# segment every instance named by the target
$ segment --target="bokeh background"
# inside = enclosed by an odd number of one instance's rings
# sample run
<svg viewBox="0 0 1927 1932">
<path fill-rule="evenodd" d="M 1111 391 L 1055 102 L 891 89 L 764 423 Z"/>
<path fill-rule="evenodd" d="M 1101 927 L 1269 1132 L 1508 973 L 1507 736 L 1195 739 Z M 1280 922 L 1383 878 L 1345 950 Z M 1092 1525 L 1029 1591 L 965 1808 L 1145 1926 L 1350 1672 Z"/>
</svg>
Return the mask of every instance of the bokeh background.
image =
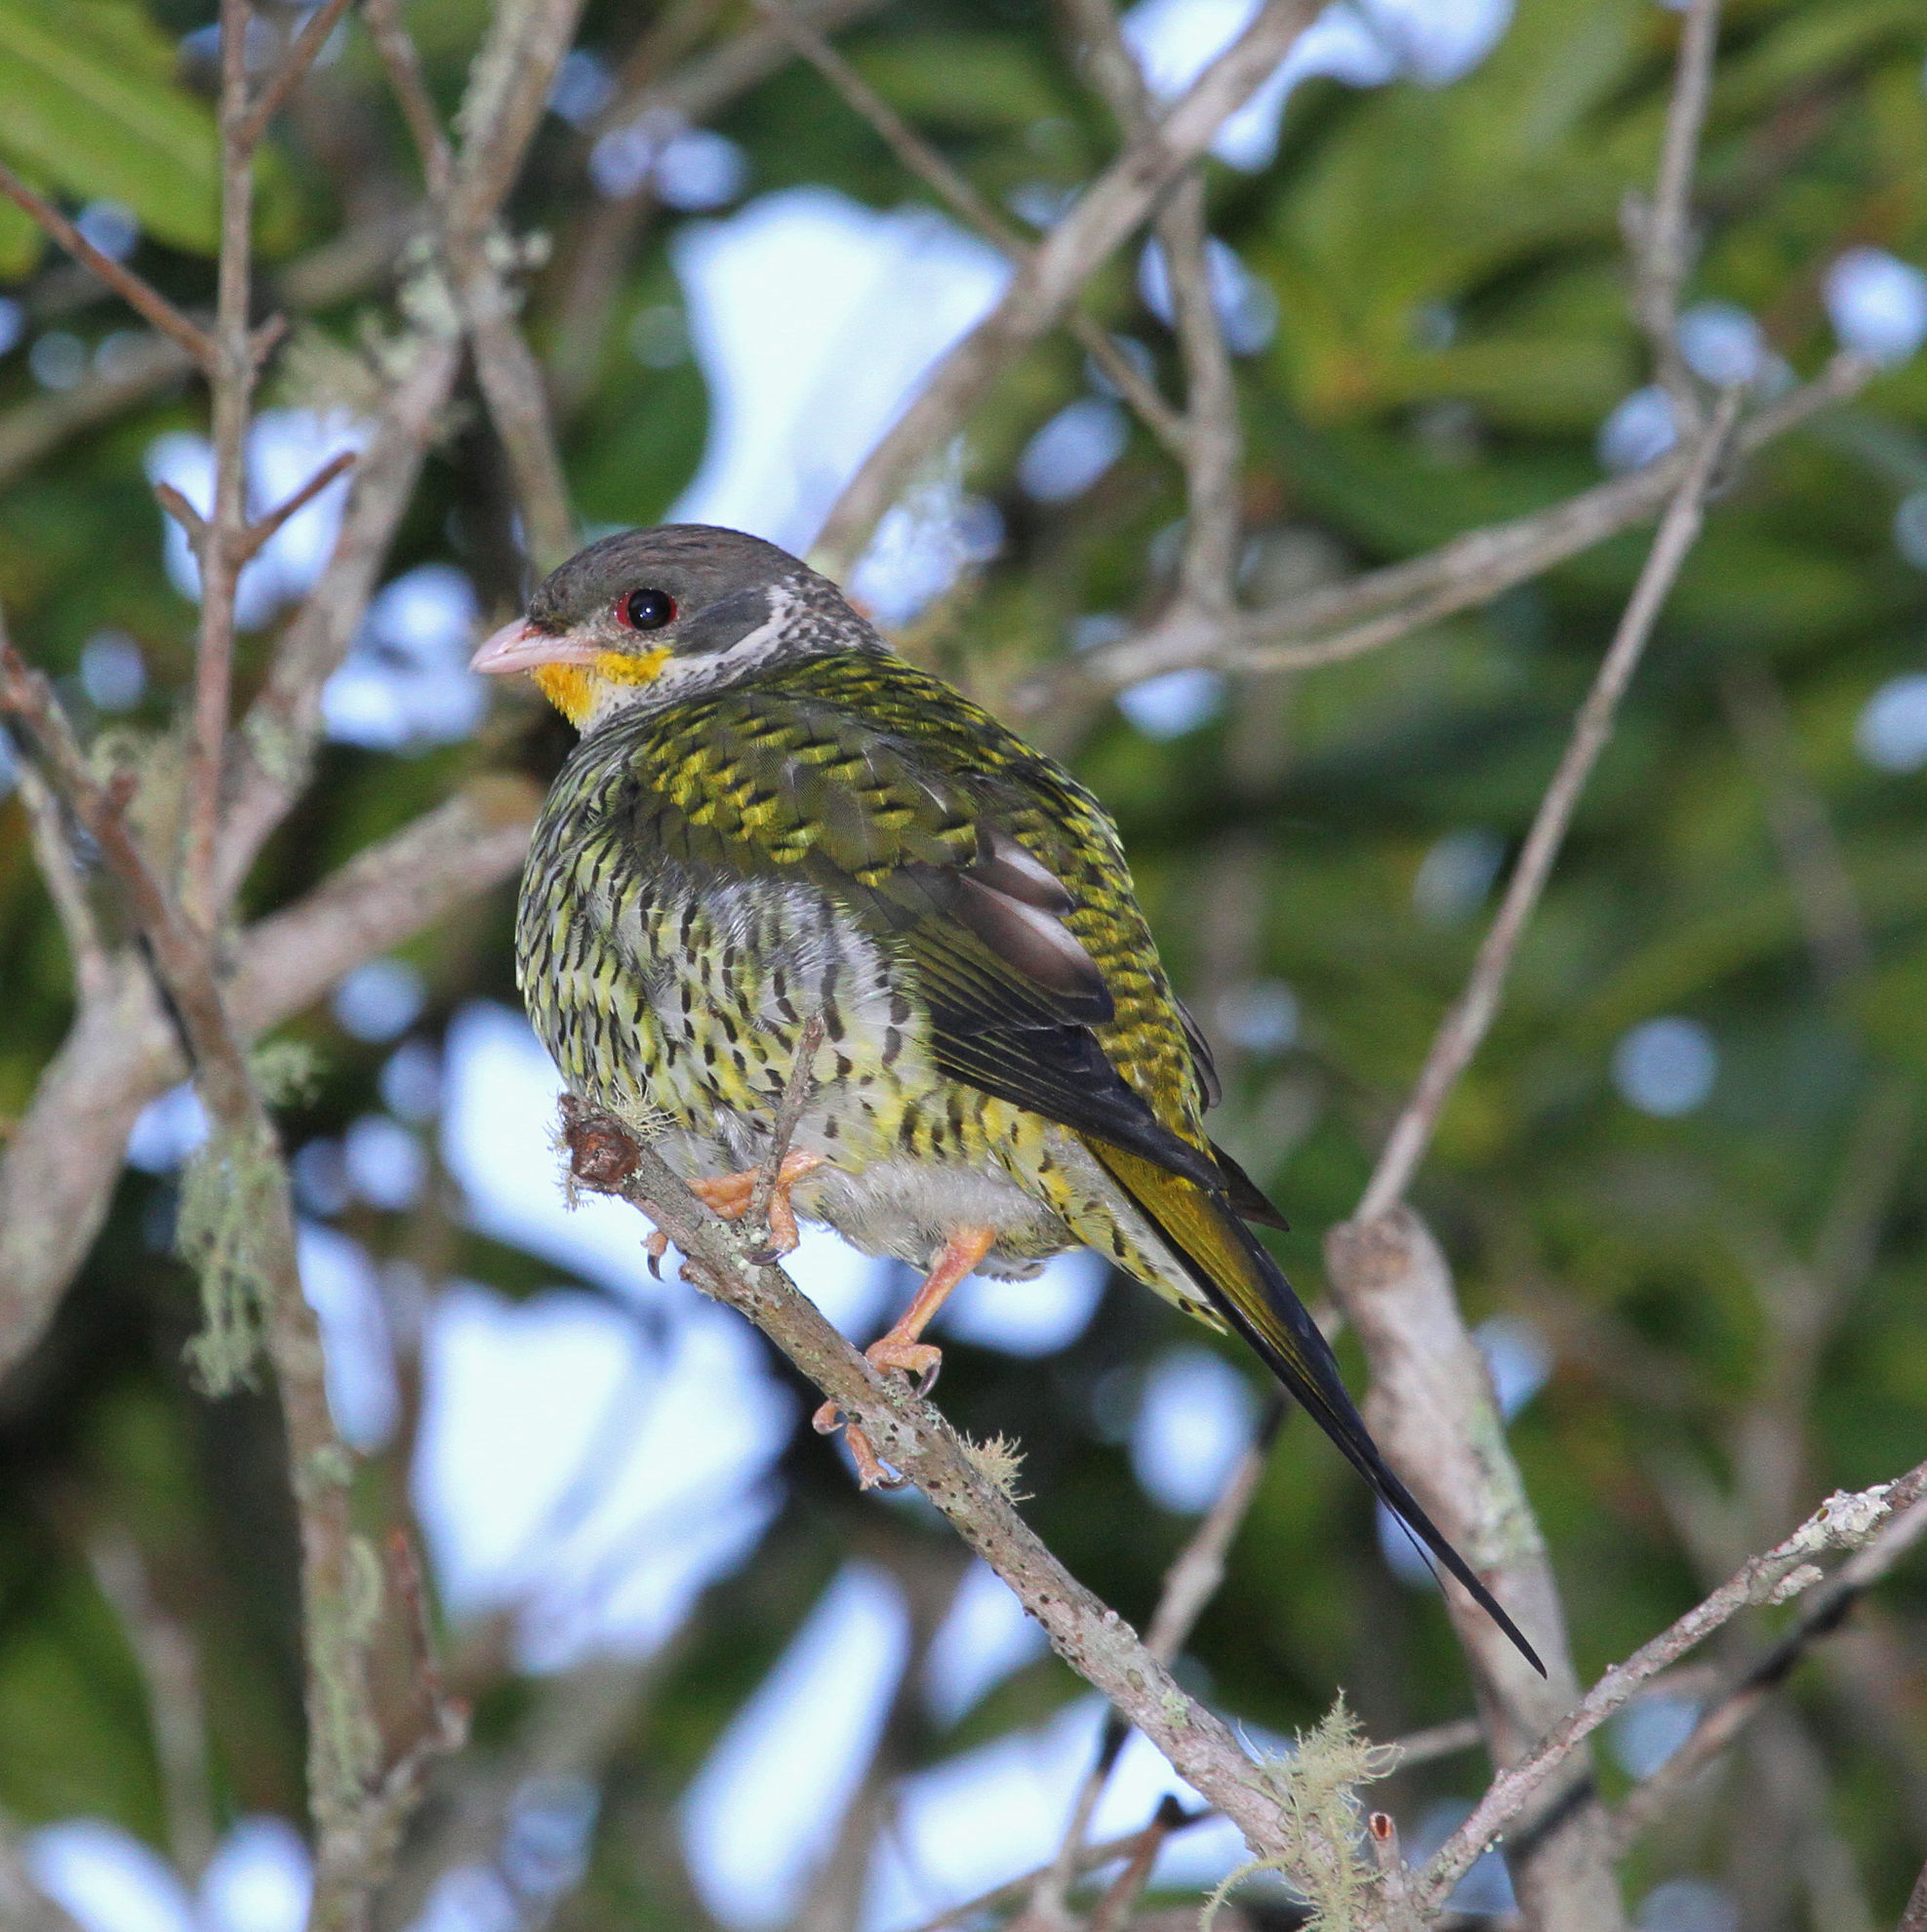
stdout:
<svg viewBox="0 0 1927 1932">
<path fill-rule="evenodd" d="M 1563 1585 L 1583 1676 L 1625 1655 L 1837 1486 L 1865 1486 L 1916 1463 L 1927 1440 L 1927 1190 L 1918 1096 L 1927 1057 L 1927 29 L 1916 0 L 1736 0 L 1726 9 L 1681 344 L 1706 380 L 1786 386 L 1844 342 L 1883 365 L 1875 385 L 1753 463 L 1717 501 L 1587 798 L 1489 1044 L 1453 1102 L 1415 1198 L 1450 1250 Z M 283 1112 L 337 1417 L 388 1513 L 417 1519 L 475 1746 L 440 1773 L 382 1910 L 391 1927 L 906 1928 L 1051 1856 L 1102 1715 L 1007 1593 L 915 1497 L 860 1498 L 801 1382 L 738 1316 L 645 1269 L 627 1209 L 562 1203 L 551 1138 L 555 1077 L 518 1011 L 505 889 L 354 974 L 292 1027 L 319 1075 Z M 1118 816 L 1158 939 L 1226 1074 L 1218 1133 L 1295 1220 L 1279 1250 L 1306 1294 L 1471 950 L 1642 554 L 1636 534 L 1375 655 L 1299 675 L 1171 672 L 1108 699 L 1027 704 L 1036 673 L 1152 616 L 1170 591 L 1182 479 L 1071 343 L 1034 349 L 879 533 L 852 584 L 899 640 L 1067 758 Z M 1215 274 L 1247 433 L 1241 594 L 1262 604 L 1530 509 L 1664 453 L 1675 429 L 1628 318 L 1619 205 L 1653 171 L 1678 23 L 1650 0 L 1338 0 L 1219 141 L 1209 177 Z M 305 1898 L 295 1542 L 271 1397 L 203 1398 L 182 1360 L 198 1303 L 171 1245 L 177 1173 L 204 1125 L 185 1089 L 142 1115 L 109 1225 L 44 1341 L 0 1391 L 0 1815 L 25 1869 L 88 1932 L 296 1932 Z M 783 60 L 713 82 L 748 13 L 729 0 L 591 0 L 511 216 L 550 239 L 524 312 L 552 387 L 573 503 L 589 531 L 674 517 L 735 524 L 799 548 L 932 361 L 995 301 L 1008 267 L 937 207 L 812 70 Z M 126 312 L 0 206 L 0 587 L 12 630 L 96 736 L 167 730 L 191 662 L 193 567 L 149 486 L 205 494 L 212 468 L 198 397 L 144 369 Z M 1029 1284 L 971 1283 L 944 1315 L 943 1407 L 966 1429 L 1021 1442 L 1027 1516 L 1083 1580 L 1134 1620 L 1249 1438 L 1265 1393 L 1254 1364 L 1083 1255 Z M 1628 1900 L 1644 1932 L 1890 1923 L 1927 1848 L 1927 1585 L 1916 1567 L 1867 1603 L 1627 1861 Z M 570 734 L 464 670 L 472 641 L 527 589 L 510 489 L 478 409 L 453 415 L 353 654 L 328 685 L 324 765 L 249 889 L 267 909 L 485 769 L 553 773 Z M 1313 1723 L 1342 1687 L 1375 1738 L 1465 1714 L 1467 1680 L 1430 1580 L 1325 1443 L 1291 1422 L 1182 1672 L 1257 1739 Z M 189 303 L 212 291 L 211 8 L 182 0 L 0 0 L 0 154 L 55 189 L 96 242 Z M 392 248 L 420 187 L 369 42 L 352 18 L 278 126 L 260 187 L 268 284 L 302 320 L 250 440 L 263 505 L 364 436 L 356 356 L 389 325 Z M 825 16 L 858 71 L 991 199 L 1041 230 L 1112 152 L 1115 133 L 1038 0 L 843 0 Z M 72 1011 L 68 965 L 17 802 L 0 802 L 0 1117 L 20 1111 Z M 329 554 L 339 491 L 292 521 L 243 583 L 244 676 Z M 1138 0 L 1124 28 L 1154 86 L 1180 87 L 1246 19 L 1244 0 Z M 1162 262 L 1133 249 L 1093 284 L 1092 309 L 1170 387 L 1176 368 Z M 792 1271 L 842 1328 L 867 1341 L 908 1284 L 817 1233 Z M 1475 1751 L 1379 1788 L 1417 1851 L 1443 1837 L 1486 1781 Z M 1612 1726 L 1599 1758 L 1609 1795 L 1663 1760 L 1693 1721 L 1691 1685 Z M 482 0 L 417 0 L 404 15 L 450 107 L 486 18 Z M 1240 1853 L 1209 1825 L 1171 1841 L 1152 1897 L 1193 1901 Z M 1139 1740 L 1114 1777 L 1096 1833 L 1142 1825 L 1173 1777 Z M 1510 1894 L 1488 1858 L 1458 1903 L 1500 1923 Z"/>
</svg>

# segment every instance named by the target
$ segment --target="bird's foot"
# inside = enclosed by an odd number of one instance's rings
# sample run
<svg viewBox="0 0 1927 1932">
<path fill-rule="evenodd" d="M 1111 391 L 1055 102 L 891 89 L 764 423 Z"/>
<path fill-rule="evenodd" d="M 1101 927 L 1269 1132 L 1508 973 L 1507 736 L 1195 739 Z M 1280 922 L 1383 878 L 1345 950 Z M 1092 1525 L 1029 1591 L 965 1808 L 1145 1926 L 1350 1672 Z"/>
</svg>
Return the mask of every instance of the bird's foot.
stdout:
<svg viewBox="0 0 1927 1932">
<path fill-rule="evenodd" d="M 919 1338 L 955 1285 L 971 1272 L 995 1244 L 996 1230 L 986 1228 L 970 1228 L 952 1235 L 935 1257 L 926 1280 L 900 1320 L 864 1351 L 866 1360 L 881 1375 L 897 1370 L 915 1380 L 918 1396 L 927 1396 L 936 1383 L 943 1351 Z M 889 1470 L 861 1428 L 851 1423 L 845 1432 L 862 1488 L 904 1486 L 906 1479 Z M 830 1434 L 846 1423 L 839 1405 L 833 1400 L 823 1403 L 812 1420 L 819 1433 Z"/>
<path fill-rule="evenodd" d="M 668 1235 L 661 1228 L 653 1228 L 644 1245 L 652 1277 L 661 1279 L 661 1263 L 670 1244 Z"/>
<path fill-rule="evenodd" d="M 780 1162 L 767 1208 L 771 1241 L 750 1258 L 765 1266 L 795 1250 L 800 1238 L 790 1192 L 798 1182 L 825 1163 L 820 1154 L 792 1149 Z M 761 1166 L 719 1177 L 691 1179 L 688 1186 L 720 1218 L 731 1221 L 740 1220 L 749 1211 L 764 1171 Z"/>
<path fill-rule="evenodd" d="M 813 1428 L 821 1434 L 832 1434 L 840 1428 L 845 1428 L 846 1440 L 856 1467 L 861 1489 L 882 1488 L 893 1489 L 906 1486 L 907 1479 L 890 1469 L 879 1458 L 865 1431 L 854 1423 L 847 1426 L 840 1407 L 833 1399 L 823 1403 L 813 1417 Z"/>
<path fill-rule="evenodd" d="M 901 1335 L 894 1329 L 864 1350 L 866 1358 L 879 1372 L 902 1371 L 917 1382 L 917 1393 L 926 1397 L 935 1386 L 942 1364 L 942 1352 L 939 1347 Z"/>
</svg>

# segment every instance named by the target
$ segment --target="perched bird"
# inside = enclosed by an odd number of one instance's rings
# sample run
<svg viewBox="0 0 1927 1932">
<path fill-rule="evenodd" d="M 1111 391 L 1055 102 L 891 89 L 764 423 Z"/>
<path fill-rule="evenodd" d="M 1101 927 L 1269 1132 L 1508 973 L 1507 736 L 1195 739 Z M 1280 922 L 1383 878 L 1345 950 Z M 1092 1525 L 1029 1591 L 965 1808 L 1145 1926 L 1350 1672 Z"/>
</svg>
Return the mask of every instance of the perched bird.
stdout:
<svg viewBox="0 0 1927 1932">
<path fill-rule="evenodd" d="M 867 1352 L 873 1365 L 932 1381 L 941 1357 L 922 1334 L 949 1291 L 972 1270 L 1022 1279 L 1057 1254 L 1085 1243 L 1195 1317 L 1240 1334 L 1378 1492 L 1536 1664 L 1530 1645 L 1384 1461 L 1344 1387 L 1331 1349 L 1246 1220 L 1283 1223 L 1257 1187 L 1204 1133 L 1202 1111 L 1218 1096 L 1209 1048 L 1164 975 L 1112 823 L 1091 793 L 948 684 L 902 660 L 827 580 L 770 543 L 721 528 L 671 526 L 606 537 L 559 567 L 472 661 L 482 672 L 527 671 L 582 735 L 544 803 L 526 865 L 517 922 L 518 978 L 534 1023 L 572 1090 L 644 1135 L 719 1214 L 745 1212 L 803 1049 L 812 1054 L 770 1216 L 773 1234 L 793 1243 L 794 1215 L 827 1224 L 859 1249 L 927 1270 L 907 1311 Z M 866 1486 L 886 1473 L 855 1428 L 850 1442 Z"/>
</svg>

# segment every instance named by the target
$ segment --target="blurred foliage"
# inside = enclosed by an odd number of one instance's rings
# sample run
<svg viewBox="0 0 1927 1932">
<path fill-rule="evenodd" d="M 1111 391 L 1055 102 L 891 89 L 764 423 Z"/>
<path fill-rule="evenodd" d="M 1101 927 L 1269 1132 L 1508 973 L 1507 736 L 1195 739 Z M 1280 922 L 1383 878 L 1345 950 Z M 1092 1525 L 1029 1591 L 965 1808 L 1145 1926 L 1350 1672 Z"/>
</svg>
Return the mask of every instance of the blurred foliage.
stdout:
<svg viewBox="0 0 1927 1932">
<path fill-rule="evenodd" d="M 1869 697 L 1924 664 L 1927 578 L 1892 542 L 1896 504 L 1927 484 L 1927 363 L 1917 360 L 1738 475 L 1716 505 L 1584 807 L 1490 1042 L 1452 1104 L 1417 1197 L 1452 1254 L 1468 1312 L 1536 1321 L 1556 1364 L 1511 1434 L 1558 1562 L 1583 1674 L 1626 1654 L 1827 1492 L 1899 1473 L 1927 1444 L 1927 1179 L 1913 1099 L 1927 1068 L 1927 776 L 1872 767 L 1855 741 Z M 1264 173 L 1211 172 L 1213 226 L 1279 298 L 1276 340 L 1238 364 L 1246 435 L 1247 596 L 1264 602 L 1551 502 L 1596 479 L 1599 422 L 1643 378 L 1618 230 L 1621 198 L 1652 176 L 1677 20 L 1650 0 L 1529 0 L 1485 65 L 1450 87 L 1302 88 Z M 1302 676 L 1242 679 L 1200 729 L 1159 742 L 1115 713 L 1032 721 L 1114 807 L 1176 979 L 1217 1036 L 1227 1094 L 1218 1132 L 1293 1216 L 1282 1253 L 1315 1292 L 1321 1229 L 1350 1213 L 1379 1140 L 1479 941 L 1484 888 L 1434 889 L 1451 854 L 1514 851 L 1643 553 L 1636 535 L 1379 654 Z M 162 1843 L 166 1811 L 139 1671 L 87 1563 L 90 1540 L 125 1528 L 203 1661 L 217 1810 L 295 1809 L 301 1777 L 292 1540 L 268 1398 L 201 1399 L 182 1365 L 194 1290 L 168 1251 L 169 1184 L 134 1174 L 53 1335 L 0 1396 L 0 1801 L 22 1822 L 100 1813 Z M 1733 0 L 1711 106 L 1692 299 L 1745 303 L 1791 369 L 1810 374 L 1830 349 L 1819 277 L 1855 244 L 1927 260 L 1927 121 L 1918 0 Z M 1280 1732 L 1316 1721 L 1342 1683 L 1374 1738 L 1462 1713 L 1467 1686 L 1438 1605 L 1385 1570 L 1365 1493 L 1310 1429 L 1289 1426 L 1186 1669 L 1228 1711 Z M 848 1550 L 913 1571 L 951 1560 L 926 1515 L 858 1500 L 835 1458 L 804 1429 L 783 1464 L 787 1501 L 754 1563 L 711 1591 L 616 1741 L 595 1864 L 562 1922 L 584 1927 L 702 1923 L 672 1854 L 675 1796 Z M 210 298 L 215 178 L 206 70 L 175 48 L 212 10 L 120 0 L 0 0 L 0 154 L 62 197 L 119 199 L 141 223 L 136 264 L 182 302 Z M 1094 612 L 1148 617 L 1167 593 L 1181 483 L 1146 434 L 1079 501 L 1044 508 L 1011 482 L 1015 454 L 1088 380 L 1061 339 L 1028 354 L 971 425 L 971 479 L 1003 512 L 1004 553 L 920 631 L 917 647 L 1000 703 Z M 1080 1577 L 1142 1619 L 1188 1524 L 1144 1502 L 1123 1442 L 1145 1364 L 1190 1330 L 1149 1297 L 1117 1281 L 1080 1341 L 1036 1362 L 951 1345 L 942 1399 L 961 1427 L 1024 1442 L 1029 1517 Z M 98 426 L 0 488 L 0 586 L 12 627 L 74 698 L 85 640 L 111 625 L 140 643 L 151 679 L 133 724 L 161 732 L 180 708 L 192 613 L 167 583 L 140 457 L 154 435 L 201 421 L 185 387 Z M 845 36 L 864 76 L 992 197 L 1086 180 L 1112 140 L 1043 7 L 893 0 Z M 1875 1911 L 1892 1916 L 1927 1845 L 1927 1589 L 1905 1573 L 1791 1688 Z M 635 319 L 678 301 L 661 215 L 619 262 L 589 378 L 562 426 L 579 509 L 596 523 L 659 518 L 695 469 L 708 414 L 698 371 L 637 359 Z M 293 261 L 417 193 L 405 140 L 358 27 L 280 120 L 261 221 L 276 261 Z M 334 747 L 251 888 L 258 906 L 281 903 L 491 762 L 552 769 L 567 738 L 510 699 L 477 744 L 408 758 Z M 1628 1865 L 1630 1891 L 1681 1871 L 1730 1879 L 1755 1926 L 1810 1924 L 1762 1774 L 1742 1756 L 1650 1832 Z M 881 209 L 922 194 L 811 72 L 788 67 L 725 108 L 714 124 L 748 156 L 749 191 L 819 181 Z M 0 1117 L 22 1107 L 70 1013 L 65 962 L 15 799 L 0 810 Z M 393 568 L 452 559 L 500 612 L 519 595 L 505 478 L 472 410 L 432 459 Z M 586 137 L 551 117 L 514 213 L 557 241 L 528 312 L 539 349 L 582 323 L 581 247 L 603 232 L 583 176 Z M 439 1186 L 414 1214 L 350 1207 L 341 1224 L 379 1255 L 524 1295 L 555 1272 L 462 1228 Z M 1791 796 L 1831 825 L 1866 927 L 1866 966 L 1823 973 L 1773 828 Z M 1611 1077 L 1626 1030 L 1665 1014 L 1696 1021 L 1719 1056 L 1711 1096 L 1679 1118 L 1638 1112 Z M 422 938 L 431 1030 L 472 995 L 511 1001 L 506 893 Z M 0 257 L 33 333 L 68 331 L 93 353 L 127 318 L 0 213 Z M 321 1088 L 284 1115 L 293 1145 L 335 1134 L 372 1106 L 381 1058 L 317 1012 L 294 1027 L 325 1060 Z M 1043 1716 L 1076 1688 L 1051 1661 L 1006 1682 L 946 1737 L 928 1722 L 893 1746 L 920 1763 Z M 408 11 L 438 100 L 452 104 L 485 12 L 479 0 L 422 0 Z M 1144 342 L 1175 394 L 1178 357 L 1120 263 L 1093 283 L 1093 310 Z M 508 1737 L 540 1690 L 484 1669 L 470 1633 L 484 1745 Z M 1296 1036 L 1239 1046 L 1238 995 L 1278 981 L 1297 998 Z M 1477 1791 L 1480 1766 L 1463 1758 L 1392 1782 L 1396 1807 Z M 648 20 L 596 0 L 582 41 L 619 67 Z M 1838 1308 L 1803 1328 L 1787 1286 L 1803 1267 L 1838 1267 Z M 364 1477 L 372 1517 L 405 1508 L 405 1451 L 387 1450 Z M 375 287 L 315 318 L 343 346 L 393 293 Z M 0 361 L 0 424 L 39 404 L 25 355 Z M 1764 692 L 1788 731 L 1778 761 L 1740 726 Z M 748 15 L 705 9 L 720 38 Z"/>
</svg>

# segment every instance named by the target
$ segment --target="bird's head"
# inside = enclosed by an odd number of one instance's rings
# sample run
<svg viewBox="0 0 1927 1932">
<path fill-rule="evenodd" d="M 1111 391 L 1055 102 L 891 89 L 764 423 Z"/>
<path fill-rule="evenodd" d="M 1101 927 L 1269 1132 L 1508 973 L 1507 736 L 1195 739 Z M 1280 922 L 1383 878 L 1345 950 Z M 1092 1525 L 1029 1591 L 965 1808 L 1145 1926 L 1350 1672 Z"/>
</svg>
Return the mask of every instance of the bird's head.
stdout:
<svg viewBox="0 0 1927 1932">
<path fill-rule="evenodd" d="M 724 685 L 777 659 L 815 651 L 875 647 L 874 635 L 828 582 L 775 545 L 742 533 L 702 525 L 671 525 L 612 535 L 584 548 L 543 580 L 530 599 L 527 614 L 497 630 L 474 655 L 471 667 L 491 674 L 528 671 L 558 709 L 584 734 L 625 709 L 657 705 Z"/>
</svg>

